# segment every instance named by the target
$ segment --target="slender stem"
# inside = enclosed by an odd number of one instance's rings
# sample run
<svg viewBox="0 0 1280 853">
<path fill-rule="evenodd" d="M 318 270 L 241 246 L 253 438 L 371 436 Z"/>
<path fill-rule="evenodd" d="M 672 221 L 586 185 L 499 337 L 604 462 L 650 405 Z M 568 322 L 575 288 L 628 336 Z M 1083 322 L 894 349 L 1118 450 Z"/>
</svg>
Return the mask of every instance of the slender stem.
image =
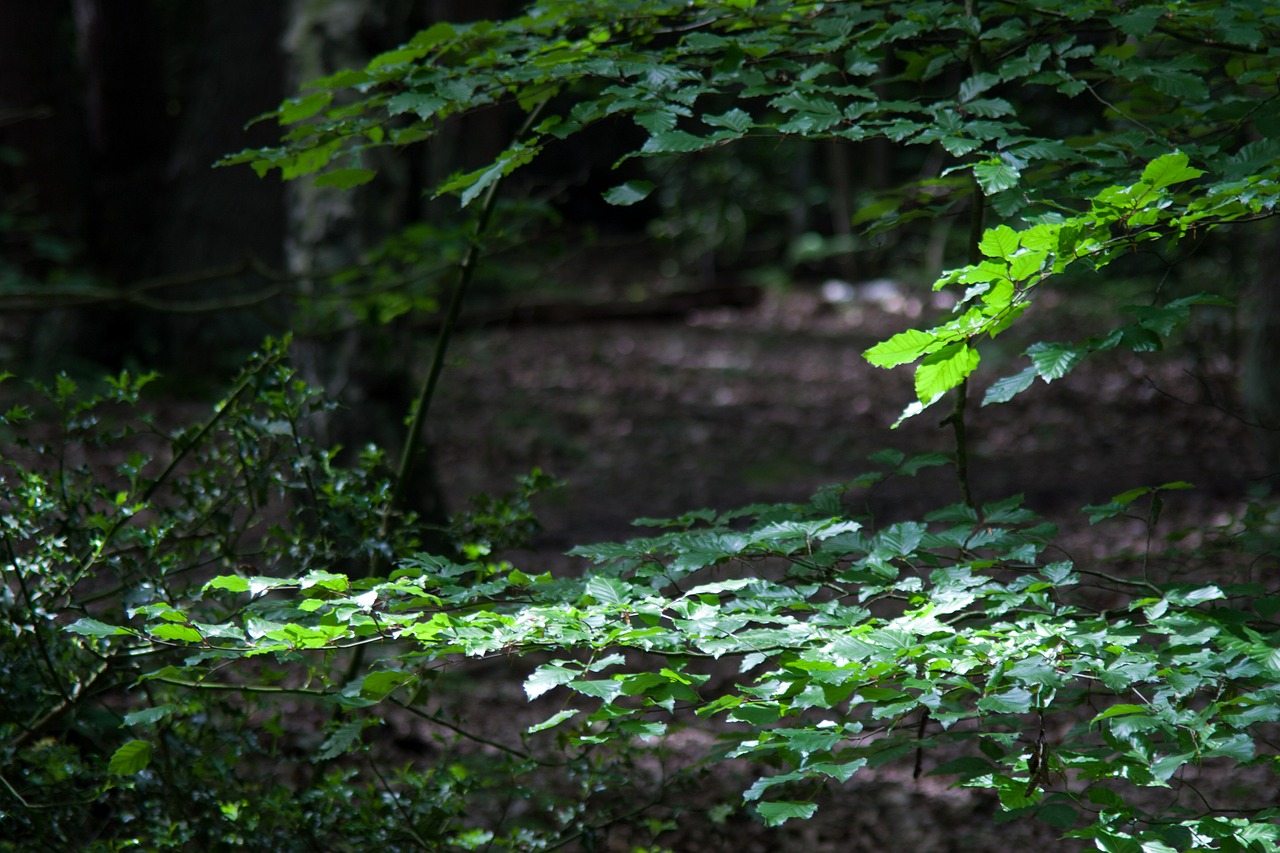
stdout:
<svg viewBox="0 0 1280 853">
<path fill-rule="evenodd" d="M 384 508 L 380 533 L 384 541 L 391 532 L 396 518 L 403 509 L 410 484 L 410 474 L 414 462 L 422 450 L 424 429 L 429 411 L 443 368 L 449 344 L 466 294 L 473 279 L 482 248 L 482 239 L 487 230 L 495 207 L 501 180 L 496 180 L 486 190 L 469 244 L 459 265 L 457 283 L 450 298 L 445 318 L 438 335 L 431 363 L 411 412 L 412 416 L 408 427 L 391 494 Z M 520 139 L 534 123 L 545 105 L 545 101 L 531 111 L 515 139 Z M 376 556 L 371 562 L 371 574 L 376 576 L 379 560 Z"/>
<path fill-rule="evenodd" d="M 914 768 L 913 773 L 913 779 L 919 779 L 922 774 L 924 749 L 923 743 L 927 725 L 930 718 L 929 710 L 926 707 L 922 712 L 917 726 L 916 739 L 917 743 Z"/>
<path fill-rule="evenodd" d="M 953 410 L 943 422 L 952 426 L 954 435 L 957 477 L 962 499 L 965 505 L 976 510 L 977 508 L 973 498 L 970 482 L 968 458 L 968 440 L 965 416 L 967 405 L 968 380 L 964 379 L 957 388 Z"/>
<path fill-rule="evenodd" d="M 383 509 L 379 538 L 386 543 L 405 504 L 414 463 L 422 451 L 427 417 L 445 361 L 449 344 L 466 294 L 473 279 L 482 248 L 482 241 L 491 220 L 502 181 L 495 181 L 486 189 L 470 242 L 459 265 L 456 285 L 451 295 L 444 320 L 438 334 L 431 363 L 411 412 L 411 416 L 389 499 Z M 353 681 L 364 659 L 364 650 L 362 646 L 356 650 L 347 668 L 346 681 Z M 543 101 L 531 111 L 515 138 L 519 140 L 533 125 L 547 102 Z M 380 574 L 383 556 L 376 551 L 368 563 L 368 576 L 375 577 Z"/>
<path fill-rule="evenodd" d="M 962 499 L 966 506 L 978 510 L 973 497 L 970 482 L 968 452 L 968 438 L 966 426 L 966 411 L 968 399 L 968 381 L 966 377 L 957 387 L 954 405 L 951 413 L 942 421 L 941 425 L 951 424 L 954 433 L 957 476 Z M 969 262 L 975 264 L 981 262 L 981 254 L 978 248 L 982 238 L 985 216 L 985 197 L 975 175 L 971 187 Z"/>
<path fill-rule="evenodd" d="M 422 448 L 424 427 L 443 367 L 449 345 L 465 295 L 473 278 L 481 248 L 481 239 L 487 229 L 496 200 L 499 182 L 494 182 L 486 192 L 473 234 L 459 267 L 458 281 L 451 295 L 444 321 L 437 337 L 430 367 L 412 409 L 412 417 L 408 427 L 394 482 L 392 493 L 384 509 L 381 531 L 383 538 L 390 532 L 395 515 L 403 508 L 408 490 L 412 466 Z"/>
<path fill-rule="evenodd" d="M 393 789 L 379 769 L 377 762 L 370 759 L 367 763 L 384 790 L 388 801 L 401 818 L 400 830 L 408 835 L 420 849 L 429 851 L 433 848 L 414 830 L 412 815 L 407 812 L 402 803 L 398 792 Z"/>
<path fill-rule="evenodd" d="M 626 822 L 661 804 L 663 797 L 659 796 L 642 805 L 631 810 L 599 822 L 591 824 L 582 829 L 567 836 L 560 838 L 558 842 L 544 849 L 548 851 L 557 850 L 581 839 L 598 830 L 605 829 L 615 824 Z"/>
<path fill-rule="evenodd" d="M 219 682 L 197 681 L 167 677 L 152 677 L 151 681 L 197 690 L 228 691 L 239 693 L 274 694 L 304 695 L 322 698 L 333 694 L 327 691 L 308 688 L 287 687 L 267 685 L 235 684 Z"/>
<path fill-rule="evenodd" d="M 499 742 L 480 736 L 461 727 L 440 716 L 425 712 L 389 695 L 388 701 L 415 716 L 427 721 L 447 728 L 474 742 L 489 746 L 514 757 L 524 760 L 537 761 L 533 755 Z M 556 766 L 546 762 L 538 761 L 541 766 Z"/>
<path fill-rule="evenodd" d="M 968 439 L 966 427 L 966 412 L 968 397 L 968 381 L 966 377 L 957 387 L 953 410 L 942 423 L 951 425 L 954 433 L 956 460 L 956 472 L 962 499 L 965 505 L 973 509 L 977 509 L 971 490 L 968 459 Z M 986 209 L 985 197 L 975 172 L 972 178 L 971 191 L 969 246 L 969 263 L 976 264 L 982 260 L 979 246 L 983 235 Z M 971 74 L 980 74 L 983 67 L 982 49 L 978 34 L 970 39 L 968 57 Z M 965 14 L 975 18 L 978 13 L 978 0 L 965 0 Z"/>
</svg>

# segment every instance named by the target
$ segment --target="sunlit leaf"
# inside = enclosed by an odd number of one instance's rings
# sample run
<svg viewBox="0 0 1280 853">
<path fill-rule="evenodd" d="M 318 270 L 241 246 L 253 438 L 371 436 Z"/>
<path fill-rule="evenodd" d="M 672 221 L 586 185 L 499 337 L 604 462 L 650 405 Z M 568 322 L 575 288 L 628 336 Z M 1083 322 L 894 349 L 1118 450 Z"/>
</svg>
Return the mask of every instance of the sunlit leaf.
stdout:
<svg viewBox="0 0 1280 853">
<path fill-rule="evenodd" d="M 957 386 L 975 370 L 980 361 L 980 354 L 976 349 L 966 344 L 951 344 L 925 357 L 917 369 L 915 377 L 915 388 L 918 399 L 922 402 L 933 399 Z"/>
<path fill-rule="evenodd" d="M 119 747 L 112 755 L 108 763 L 107 772 L 111 775 L 118 775 L 122 776 L 135 775 L 143 770 L 149 765 L 153 752 L 153 745 L 149 742 L 141 740 L 132 740 Z"/>
<path fill-rule="evenodd" d="M 330 170 L 316 178 L 314 184 L 319 187 L 332 187 L 345 190 L 368 183 L 376 176 L 376 172 L 370 169 L 354 168 Z"/>
</svg>

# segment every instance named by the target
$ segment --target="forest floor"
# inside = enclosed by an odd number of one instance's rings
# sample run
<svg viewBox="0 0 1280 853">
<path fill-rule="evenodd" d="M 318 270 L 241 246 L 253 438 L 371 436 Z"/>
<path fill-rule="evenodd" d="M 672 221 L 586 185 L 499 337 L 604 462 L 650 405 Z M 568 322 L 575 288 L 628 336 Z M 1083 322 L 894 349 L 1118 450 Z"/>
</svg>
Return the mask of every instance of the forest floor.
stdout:
<svg viewBox="0 0 1280 853">
<path fill-rule="evenodd" d="M 949 453 L 955 450 L 943 403 L 893 430 L 889 426 L 912 398 L 911 369 L 877 370 L 860 357 L 863 350 L 939 310 L 885 286 L 848 301 L 828 302 L 816 284 L 766 292 L 757 306 L 702 309 L 677 320 L 624 320 L 497 326 L 459 335 L 433 407 L 432 438 L 449 509 L 460 512 L 473 494 L 507 492 L 518 477 L 538 466 L 565 483 L 535 502 L 543 529 L 529 550 L 507 555 L 525 572 L 583 572 L 584 562 L 564 555 L 573 546 L 648 535 L 631 522 L 638 517 L 671 517 L 705 507 L 729 509 L 757 502 L 803 502 L 821 486 L 847 481 L 874 467 L 866 457 L 888 447 L 908 453 Z M 973 493 L 981 503 L 1024 494 L 1027 506 L 1061 526 L 1055 558 L 1123 574 L 1139 563 L 1148 546 L 1161 553 L 1166 537 L 1185 551 L 1205 545 L 1212 527 L 1228 532 L 1248 501 L 1266 487 L 1260 438 L 1238 415 L 1236 340 L 1231 315 L 1210 315 L 1182 345 L 1151 355 L 1101 353 L 1050 386 L 1040 382 L 1008 404 L 978 407 L 981 388 L 1024 367 L 1021 349 L 1034 340 L 1074 340 L 1122 321 L 1072 305 L 1069 312 L 1046 296 L 1027 319 L 1022 339 L 987 346 L 968 414 Z M 601 831 L 593 847 L 581 838 L 559 849 L 622 853 L 650 850 L 750 853 L 802 850 L 808 853 L 1003 853 L 1012 847 L 1061 851 L 1092 849 L 1091 842 L 1057 842 L 1060 831 L 1030 819 L 997 826 L 998 805 L 990 794 L 948 788 L 947 777 L 914 773 L 911 758 L 863 773 L 820 794 L 817 817 L 769 831 L 742 806 L 741 794 L 764 769 L 721 760 L 699 771 L 695 763 L 717 749 L 715 729 L 694 718 L 670 737 L 660 765 L 651 758 L 628 769 L 634 786 L 620 799 L 596 798 L 601 813 L 631 811 L 642 796 L 662 801 L 644 818 Z M 521 746 L 521 731 L 553 714 L 552 694 L 530 704 L 522 688 L 530 660 L 503 658 L 459 665 L 430 700 L 443 717 L 461 719 L 490 742 Z M 878 485 L 866 495 L 866 510 L 881 524 L 921 515 L 961 499 L 953 469 L 938 467 Z M 1138 517 L 1090 525 L 1082 509 L 1129 489 L 1178 481 L 1196 487 L 1169 493 L 1154 532 Z M 447 729 L 388 713 L 385 732 L 396 761 L 426 770 L 439 764 Z M 1243 775 L 1209 777 L 1200 792 L 1226 800 L 1277 801 L 1276 781 Z M 1206 571 L 1206 562 L 1161 555 L 1156 568 L 1169 574 Z M 624 299 L 627 294 L 606 288 L 601 299 Z M 315 720 L 315 711 L 300 710 L 296 721 Z M 730 668 L 713 675 L 731 681 L 737 673 Z"/>
<path fill-rule="evenodd" d="M 507 491 L 517 477 L 538 466 L 567 484 L 544 497 L 538 508 L 546 532 L 538 544 L 539 560 L 589 542 L 644 534 L 629 524 L 634 518 L 671 516 L 703 507 L 726 509 L 759 501 L 804 501 L 817 487 L 848 480 L 870 468 L 867 455 L 889 447 L 912 453 L 955 451 L 952 429 L 940 427 L 950 403 L 941 403 L 892 430 L 890 425 L 913 398 L 910 367 L 877 370 L 860 357 L 865 348 L 917 323 L 920 306 L 908 297 L 830 304 L 813 287 L 768 294 L 756 308 L 708 309 L 679 322 L 606 322 L 484 330 L 456 339 L 438 397 L 432 435 L 447 499 L 456 512 L 473 493 Z M 1018 353 L 1034 340 L 1069 340 L 1108 329 L 1121 321 L 1069 315 L 1044 298 L 1024 324 L 1024 339 L 986 345 L 967 416 L 974 498 L 983 503 L 1023 494 L 1029 507 L 1060 523 L 1078 559 L 1114 551 L 1103 528 L 1089 527 L 1078 510 L 1131 488 L 1185 480 L 1197 487 L 1166 502 L 1164 529 L 1228 519 L 1246 496 L 1265 490 L 1261 436 L 1245 422 L 1237 391 L 1236 336 L 1222 316 L 1196 330 L 1196 345 L 1144 356 L 1115 351 L 1096 355 L 1050 386 L 1040 381 L 1009 403 L 980 407 L 981 390 L 994 379 L 1020 371 L 1029 362 Z M 945 469 L 874 492 L 870 508 L 887 522 L 960 500 L 955 474 Z"/>
<path fill-rule="evenodd" d="M 562 556 L 571 546 L 647 535 L 630 523 L 636 517 L 669 517 L 703 507 L 727 509 L 759 501 L 803 501 L 821 485 L 848 480 L 869 468 L 867 455 L 888 446 L 912 453 L 953 451 L 952 431 L 938 425 L 948 412 L 942 404 L 892 430 L 888 427 L 911 398 L 911 369 L 878 370 L 859 357 L 863 349 L 909 326 L 922 307 L 908 299 L 828 304 L 816 287 L 768 294 L 756 308 L 710 309 L 676 322 L 613 322 L 487 330 L 462 336 L 442 386 L 433 437 L 447 497 L 456 511 L 477 491 L 501 492 L 536 465 L 566 483 L 536 504 L 544 529 L 532 549 L 513 558 L 526 570 L 582 571 L 582 564 Z M 1148 357 L 1103 353 L 1052 385 L 1040 383 L 1008 404 L 969 409 L 973 491 L 981 503 L 1023 494 L 1029 507 L 1061 525 L 1061 551 L 1080 565 L 1138 552 L 1181 530 L 1227 525 L 1264 485 L 1258 438 L 1237 416 L 1235 348 L 1228 323 L 1198 329 L 1201 345 Z M 950 789 L 938 778 L 911 779 L 911 769 L 882 769 L 829 792 L 816 818 L 769 833 L 738 808 L 716 821 L 716 804 L 734 804 L 754 776 L 725 769 L 682 803 L 686 820 L 656 836 L 657 849 L 713 851 L 1002 851 L 1018 844 L 1045 850 L 1060 832 L 1032 821 L 995 827 L 993 799 Z M 940 468 L 882 486 L 867 499 L 879 521 L 915 516 L 960 500 L 954 471 Z M 1152 540 L 1142 519 L 1120 519 L 1091 527 L 1079 508 L 1105 502 L 1128 488 L 1189 481 L 1197 488 L 1170 494 Z M 1083 317 L 1064 324 L 1062 312 L 1045 303 L 1028 323 L 1036 336 L 987 352 L 976 386 L 1023 369 L 1019 351 L 1033 339 L 1069 340 Z M 502 727 L 528 713 L 514 663 L 512 671 L 486 674 L 484 692 Z M 648 839 L 619 830 L 600 849 L 630 851 Z M 707 732 L 684 733 L 691 754 L 706 749 Z"/>
</svg>

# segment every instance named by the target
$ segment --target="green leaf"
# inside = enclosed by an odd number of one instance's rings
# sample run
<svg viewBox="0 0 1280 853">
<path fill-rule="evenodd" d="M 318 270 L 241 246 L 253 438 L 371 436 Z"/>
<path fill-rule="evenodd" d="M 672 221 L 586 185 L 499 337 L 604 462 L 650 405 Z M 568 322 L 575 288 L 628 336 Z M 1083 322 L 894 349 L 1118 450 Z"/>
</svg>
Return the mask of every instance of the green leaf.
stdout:
<svg viewBox="0 0 1280 853">
<path fill-rule="evenodd" d="M 671 130 L 652 134 L 640 149 L 642 154 L 687 153 L 702 150 L 724 139 L 723 132 L 706 137 L 697 136 L 682 130 Z"/>
<path fill-rule="evenodd" d="M 416 680 L 417 676 L 410 672 L 391 670 L 376 670 L 365 675 L 361 682 L 360 695 L 364 698 L 380 701 L 397 689 L 405 684 Z"/>
<path fill-rule="evenodd" d="M 612 188 L 603 194 L 604 199 L 611 204 L 621 206 L 628 206 L 640 202 L 650 195 L 655 186 L 652 182 L 643 180 L 632 180 Z"/>
<path fill-rule="evenodd" d="M 1030 357 L 1038 374 L 1048 383 L 1069 374 L 1087 355 L 1088 349 L 1069 344 L 1039 342 L 1027 348 L 1025 354 Z"/>
<path fill-rule="evenodd" d="M 993 229 L 988 229 L 984 234 L 979 244 L 979 249 L 984 256 L 1009 261 L 1019 248 L 1020 240 L 1018 233 L 1006 225 L 1000 225 Z"/>
<path fill-rule="evenodd" d="M 927 401 L 916 400 L 906 406 L 892 425 L 891 428 L 895 429 L 908 419 L 917 416 L 927 408 L 933 405 L 943 398 L 943 394 L 939 394 Z"/>
<path fill-rule="evenodd" d="M 1012 778 L 1002 774 L 993 774 L 993 785 L 996 789 L 1002 807 L 1008 810 L 1022 809 L 1036 804 L 1042 799 L 1042 792 L 1037 788 L 1029 789 L 1026 781 Z"/>
<path fill-rule="evenodd" d="M 1010 189 L 1018 185 L 1021 173 L 1019 169 L 1002 160 L 994 160 L 974 165 L 974 173 L 984 195 L 991 196 L 999 192 Z"/>
<path fill-rule="evenodd" d="M 621 694 L 623 686 L 620 681 L 609 679 L 589 679 L 569 682 L 568 686 L 573 690 L 579 693 L 600 699 L 609 704 Z"/>
<path fill-rule="evenodd" d="M 896 522 L 876 536 L 875 543 L 875 552 L 891 558 L 902 557 L 913 557 L 928 528 L 921 522 Z"/>
<path fill-rule="evenodd" d="M 1242 732 L 1237 732 L 1222 738 L 1216 738 L 1207 744 L 1207 748 L 1203 753 L 1203 757 L 1226 757 L 1242 763 L 1250 761 L 1254 758 L 1256 747 L 1253 739 L 1249 734 Z"/>
<path fill-rule="evenodd" d="M 448 101 L 438 96 L 414 92 L 408 92 L 393 96 L 387 102 L 388 113 L 393 116 L 402 114 L 406 112 L 412 112 L 422 119 L 428 119 L 448 105 Z"/>
<path fill-rule="evenodd" d="M 151 636 L 161 639 L 189 643 L 200 643 L 204 641 L 202 634 L 197 630 L 187 625 L 182 625 L 171 623 L 164 623 L 147 629 Z"/>
<path fill-rule="evenodd" d="M 250 587 L 249 581 L 242 577 L 234 575 L 220 576 L 214 578 L 205 584 L 204 590 L 217 589 L 224 589 L 233 592 L 245 592 L 249 591 Z"/>
<path fill-rule="evenodd" d="M 982 401 L 982 406 L 1007 402 L 1020 393 L 1028 389 L 1033 383 L 1038 373 L 1037 368 L 1033 365 L 1014 375 L 1002 378 L 993 383 L 987 390 Z"/>
<path fill-rule="evenodd" d="M 316 586 L 336 592 L 346 591 L 350 585 L 350 578 L 344 574 L 318 570 L 314 570 L 303 576 L 299 581 L 299 587 L 305 590 Z"/>
<path fill-rule="evenodd" d="M 333 95 L 331 91 L 324 90 L 300 97 L 288 99 L 279 110 L 278 119 L 281 125 L 292 124 L 313 116 L 322 110 L 332 101 Z"/>
<path fill-rule="evenodd" d="M 374 170 L 359 168 L 348 168 L 329 171 L 317 177 L 314 181 L 314 185 L 318 187 L 332 187 L 344 190 L 370 182 L 377 175 Z"/>
<path fill-rule="evenodd" d="M 702 116 L 702 121 L 709 126 L 727 128 L 740 133 L 747 131 L 754 123 L 752 116 L 737 107 L 723 114 Z"/>
<path fill-rule="evenodd" d="M 126 726 L 142 725 L 154 723 L 173 714 L 177 710 L 178 706 L 171 704 L 163 704 L 126 713 L 122 722 Z"/>
<path fill-rule="evenodd" d="M 996 74 L 986 73 L 978 73 L 968 78 L 961 83 L 958 95 L 958 101 L 962 104 L 966 104 L 982 93 L 987 91 L 1000 82 L 1000 78 Z"/>
<path fill-rule="evenodd" d="M 1151 162 L 1144 170 L 1142 177 L 1143 182 L 1150 184 L 1156 190 L 1199 177 L 1205 173 L 1201 170 L 1188 166 L 1188 157 L 1180 152 L 1175 152 L 1161 157 Z"/>
<path fill-rule="evenodd" d="M 630 599 L 630 587 L 622 581 L 615 578 L 593 577 L 586 583 L 585 592 L 599 603 L 609 605 L 621 605 Z"/>
<path fill-rule="evenodd" d="M 562 662 L 542 665 L 527 678 L 524 685 L 525 693 L 530 700 L 534 699 L 551 689 L 568 683 L 578 677 L 582 673 L 579 671 L 567 669 L 557 664 Z"/>
<path fill-rule="evenodd" d="M 1047 251 L 1024 251 L 1015 255 L 1010 264 L 1010 278 L 1015 281 L 1025 281 L 1041 271 L 1047 258 Z"/>
<path fill-rule="evenodd" d="M 1021 714 L 1029 712 L 1033 698 L 1032 694 L 1024 688 L 1018 687 L 999 694 L 980 698 L 977 704 L 980 709 L 994 713 L 1007 714 Z"/>
<path fill-rule="evenodd" d="M 743 799 L 749 801 L 758 800 L 770 787 L 807 778 L 808 774 L 803 771 L 793 771 L 791 772 L 757 779 L 755 783 L 743 793 Z"/>
<path fill-rule="evenodd" d="M 1098 505 L 1087 505 L 1081 510 L 1088 514 L 1090 524 L 1095 524 L 1100 521 L 1120 515 L 1126 511 L 1127 505 L 1122 503 L 1113 501 L 1106 504 Z"/>
<path fill-rule="evenodd" d="M 1095 845 L 1104 853 L 1144 853 L 1142 846 L 1139 842 L 1131 837 L 1119 835 L 1109 831 L 1104 830 L 1095 837 Z"/>
<path fill-rule="evenodd" d="M 936 352 L 930 354 L 922 361 L 915 374 L 915 388 L 918 399 L 922 402 L 929 401 L 959 385 L 980 363 L 980 353 L 968 344 L 951 344 Z"/>
<path fill-rule="evenodd" d="M 362 732 L 367 724 L 361 718 L 337 725 L 330 733 L 312 760 L 316 762 L 327 761 L 352 751 L 360 746 Z"/>
<path fill-rule="evenodd" d="M 1053 803 L 1040 806 L 1035 813 L 1037 819 L 1051 826 L 1061 830 L 1067 830 L 1074 826 L 1079 817 L 1079 812 L 1071 806 L 1064 803 Z"/>
<path fill-rule="evenodd" d="M 1098 722 L 1112 717 L 1123 716 L 1134 714 L 1145 714 L 1151 710 L 1147 706 L 1131 704 L 1117 704 L 1108 708 L 1094 717 L 1092 722 Z"/>
<path fill-rule="evenodd" d="M 797 802 L 762 802 L 755 805 L 755 810 L 763 820 L 766 826 L 777 826 L 791 819 L 809 819 L 817 812 L 817 804 Z"/>
<path fill-rule="evenodd" d="M 1129 8 L 1122 14 L 1110 16 L 1109 21 L 1126 35 L 1136 38 L 1142 38 L 1148 36 L 1152 31 L 1165 10 L 1157 6 L 1152 6 Z"/>
<path fill-rule="evenodd" d="M 319 171 L 327 166 L 340 148 L 340 141 L 335 140 L 328 143 L 311 148 L 301 150 L 286 156 L 275 163 L 267 163 L 268 167 L 275 166 L 280 167 L 282 180 L 290 180 Z"/>
<path fill-rule="evenodd" d="M 261 593 L 281 588 L 287 586 L 291 586 L 297 583 L 296 579 L 259 576 L 254 576 L 246 579 L 248 584 L 248 591 L 253 595 L 260 595 Z"/>
<path fill-rule="evenodd" d="M 536 724 L 526 729 L 526 734 L 533 734 L 554 727 L 560 723 L 577 715 L 579 711 L 572 709 L 566 709 L 558 712 L 551 717 L 541 723 Z"/>
<path fill-rule="evenodd" d="M 89 636 L 103 637 L 121 635 L 132 635 L 134 632 L 126 628 L 108 625 L 88 617 L 82 618 L 63 629 L 71 633 Z"/>
<path fill-rule="evenodd" d="M 890 338 L 866 350 L 863 355 L 868 362 L 877 367 L 888 368 L 917 360 L 940 345 L 939 339 L 934 335 L 914 329 L 909 329 Z"/>
<path fill-rule="evenodd" d="M 762 726 L 775 722 L 780 719 L 783 714 L 782 710 L 777 703 L 750 703 L 737 706 L 727 716 L 727 720 L 735 722 L 745 722 L 758 726 Z"/>
<path fill-rule="evenodd" d="M 455 176 L 441 186 L 437 191 L 437 195 L 456 192 L 460 193 L 461 204 L 465 208 L 482 192 L 520 167 L 532 161 L 541 149 L 537 146 L 524 143 L 517 143 L 500 154 L 492 164 L 469 173 Z"/>
<path fill-rule="evenodd" d="M 1193 73 L 1171 69 L 1153 69 L 1150 73 L 1150 78 L 1154 87 L 1158 91 L 1175 98 L 1198 101 L 1202 101 L 1209 96 L 1209 89 L 1203 77 Z"/>
<path fill-rule="evenodd" d="M 111 775 L 134 775 L 142 771 L 149 765 L 153 752 L 153 747 L 151 743 L 141 740 L 133 740 L 124 744 L 115 751 L 109 760 L 107 772 Z"/>
</svg>

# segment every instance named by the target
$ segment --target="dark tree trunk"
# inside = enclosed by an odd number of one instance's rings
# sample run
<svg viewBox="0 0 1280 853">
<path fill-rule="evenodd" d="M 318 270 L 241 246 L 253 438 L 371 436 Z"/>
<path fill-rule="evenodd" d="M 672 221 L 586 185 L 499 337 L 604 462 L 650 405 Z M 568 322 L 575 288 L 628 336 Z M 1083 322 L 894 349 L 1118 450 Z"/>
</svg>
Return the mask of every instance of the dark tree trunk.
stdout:
<svg viewBox="0 0 1280 853">
<path fill-rule="evenodd" d="M 73 263 L 92 272 L 100 285 L 124 293 L 141 280 L 167 276 L 201 282 L 151 291 L 138 301 L 96 306 L 91 312 L 51 311 L 28 337 L 26 354 L 39 368 L 79 356 L 111 370 L 132 363 L 164 366 L 166 373 L 196 373 L 227 366 L 272 328 L 264 318 L 242 312 L 181 315 L 168 309 L 215 308 L 225 299 L 263 288 L 260 280 L 202 277 L 202 271 L 255 257 L 270 265 L 282 263 L 282 207 L 278 185 L 257 179 L 247 170 L 213 171 L 213 161 L 235 150 L 272 141 L 272 128 L 264 126 L 250 136 L 242 130 L 247 120 L 277 104 L 283 93 L 279 39 L 283 16 L 279 5 L 246 0 L 164 3 L 153 0 L 77 0 L 34 3 L 0 0 L 0 126 L 11 123 L 1 141 L 22 153 L 25 164 L 5 180 L 6 198 L 29 196 L 29 207 L 82 248 Z"/>
<path fill-rule="evenodd" d="M 6 208 L 26 213 L 35 212 L 49 218 L 54 229 L 65 234 L 78 232 L 84 215 L 84 196 L 82 190 L 86 180 L 86 136 L 73 64 L 74 45 L 69 3 L 52 0 L 34 3 L 23 0 L 0 0 L 0 146 L 20 155 L 17 163 L 8 157 L 0 161 L 0 191 Z"/>
<path fill-rule="evenodd" d="M 317 441 L 357 451 L 368 442 L 382 446 L 394 461 L 404 438 L 404 422 L 416 393 L 418 346 L 393 339 L 390 328 L 361 328 L 353 314 L 339 324 L 344 330 L 305 329 L 294 350 L 297 362 L 306 379 L 346 405 L 344 409 L 316 424 Z M 288 225 L 287 260 L 289 270 L 301 283 L 303 298 L 323 296 L 325 274 L 356 263 L 364 250 L 423 215 L 421 178 L 433 171 L 411 161 L 426 154 L 419 151 L 401 159 L 372 155 L 379 179 L 355 192 L 318 187 L 302 180 L 289 185 L 286 192 Z M 425 21 L 417 4 L 379 4 L 363 0 L 293 0 L 285 40 L 291 88 L 346 67 L 359 67 L 376 53 L 407 40 Z M 447 511 L 429 445 L 407 475 L 414 486 L 410 509 L 437 529 L 447 524 Z M 440 550 L 445 542 L 424 532 L 423 543 L 430 550 Z"/>
<path fill-rule="evenodd" d="M 50 1 L 34 3 L 27 0 L 0 0 L 0 211 L 9 223 L 0 230 L 0 274 L 9 288 L 47 279 L 75 248 L 75 239 L 82 231 L 87 209 L 84 187 L 88 179 L 88 143 L 74 59 L 75 45 L 69 2 Z M 0 320 L 0 355 L 7 365 L 29 358 L 42 325 L 31 315 L 10 315 Z M 63 254 L 40 249 L 36 234 L 67 240 Z"/>
<path fill-rule="evenodd" d="M 159 221 L 157 200 L 161 192 L 165 166 L 176 124 L 167 114 L 161 32 L 153 4 L 144 0 L 72 0 L 83 76 L 84 105 L 89 141 L 91 179 L 88 183 L 87 243 L 100 268 L 124 282 L 145 268 L 152 243 L 150 237 Z"/>
<path fill-rule="evenodd" d="M 170 23 L 187 49 L 166 108 L 177 123 L 174 142 L 166 162 L 162 191 L 156 200 L 162 215 L 154 236 L 154 250 L 148 275 L 224 267 L 252 257 L 277 270 L 283 265 L 284 219 L 283 191 L 279 181 L 260 179 L 246 167 L 215 169 L 213 163 L 230 152 L 276 143 L 276 128 L 266 121 L 244 130 L 247 121 L 276 107 L 284 95 L 284 64 L 280 41 L 284 18 L 282 4 L 252 0 L 222 0 L 181 7 Z M 236 354 L 259 344 L 266 334 L 281 334 L 287 322 L 285 301 L 276 298 L 245 309 L 165 318 L 163 348 L 177 362 L 199 372 L 218 365 L 208 363 L 213 353 Z M 172 304 L 182 306 L 198 300 L 214 307 L 229 300 L 251 302 L 268 291 L 271 283 L 256 275 L 247 274 L 161 294 Z"/>
</svg>

